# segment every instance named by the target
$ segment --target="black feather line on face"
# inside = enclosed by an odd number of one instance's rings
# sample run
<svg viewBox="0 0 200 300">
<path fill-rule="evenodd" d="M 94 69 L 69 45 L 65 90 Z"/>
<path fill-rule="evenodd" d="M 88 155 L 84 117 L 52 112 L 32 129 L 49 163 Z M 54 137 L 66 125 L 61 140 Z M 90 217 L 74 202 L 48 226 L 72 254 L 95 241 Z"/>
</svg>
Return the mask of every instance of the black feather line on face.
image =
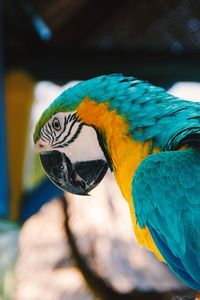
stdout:
<svg viewBox="0 0 200 300">
<path fill-rule="evenodd" d="M 84 124 L 82 123 L 80 124 L 79 124 L 78 128 L 73 137 L 67 142 L 56 147 L 57 148 L 63 148 L 69 145 L 78 137 L 81 132 L 82 128 Z"/>
<path fill-rule="evenodd" d="M 41 139 L 45 142 L 49 142 L 49 139 L 45 133 L 44 128 L 43 128 L 40 133 L 40 135 Z"/>
<path fill-rule="evenodd" d="M 69 114 L 67 118 L 67 124 L 68 124 L 70 120 L 69 120 L 71 116 L 71 114 Z"/>
<path fill-rule="evenodd" d="M 66 146 L 70 144 L 77 138 L 80 133 L 82 129 L 83 125 L 84 124 L 80 123 L 76 132 L 72 138 L 66 143 Z"/>
<path fill-rule="evenodd" d="M 50 143 L 53 144 L 54 143 L 54 139 L 55 135 L 53 130 L 50 124 L 48 122 L 48 127 L 51 133 L 52 142 Z"/>
<path fill-rule="evenodd" d="M 69 129 L 68 134 L 65 136 L 64 137 L 62 140 L 54 144 L 53 147 L 59 146 L 60 144 L 64 143 L 71 133 L 73 127 L 76 122 L 76 120 L 74 120 L 71 125 Z"/>
<path fill-rule="evenodd" d="M 54 137 L 52 128 L 50 124 L 48 122 L 48 126 L 51 136 L 53 139 L 54 141 Z"/>
<path fill-rule="evenodd" d="M 57 136 L 55 140 L 58 141 L 58 140 L 62 134 L 63 134 L 66 129 L 67 124 L 68 122 L 67 123 L 67 118 L 65 117 L 64 121 L 65 119 L 64 124 L 64 126 L 62 132 Z"/>
<path fill-rule="evenodd" d="M 45 141 L 43 142 L 48 142 L 48 140 L 46 140 L 44 136 L 41 134 L 40 135 L 41 140 Z"/>
<path fill-rule="evenodd" d="M 56 131 L 55 130 L 51 125 L 51 124 L 48 125 L 51 127 L 52 131 L 52 136 L 55 141 L 56 135 Z"/>
<path fill-rule="evenodd" d="M 47 137 L 48 141 L 52 140 L 51 139 L 51 135 L 52 136 L 48 131 L 48 128 L 46 124 L 45 127 L 43 129 L 43 135 Z"/>
<path fill-rule="evenodd" d="M 47 124 L 46 128 L 46 132 L 50 138 L 50 140 L 51 140 L 53 136 L 52 137 L 52 133 L 49 129 L 49 124 Z"/>
<path fill-rule="evenodd" d="M 48 123 L 48 127 L 51 134 L 53 133 L 51 125 Z"/>
<path fill-rule="evenodd" d="M 69 122 L 76 119 L 76 113 L 75 113 L 71 115 L 70 114 Z"/>
</svg>

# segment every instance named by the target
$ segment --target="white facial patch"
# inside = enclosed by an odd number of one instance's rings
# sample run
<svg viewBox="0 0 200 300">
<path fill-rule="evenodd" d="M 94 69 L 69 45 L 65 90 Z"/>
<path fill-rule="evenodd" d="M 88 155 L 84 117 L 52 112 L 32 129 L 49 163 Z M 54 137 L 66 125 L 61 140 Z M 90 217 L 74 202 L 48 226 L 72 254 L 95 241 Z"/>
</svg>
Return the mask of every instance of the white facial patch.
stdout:
<svg viewBox="0 0 200 300">
<path fill-rule="evenodd" d="M 49 121 L 45 124 L 41 130 L 40 135 L 40 137 L 43 141 L 48 143 L 52 148 L 64 146 L 71 142 L 72 139 L 74 135 L 77 131 L 81 124 L 81 122 L 79 122 L 75 111 L 71 112 L 65 113 L 58 113 L 52 116 Z"/>
<path fill-rule="evenodd" d="M 51 118 L 42 128 L 40 134 L 40 146 L 43 142 L 43 146 L 40 151 L 46 151 L 57 150 L 61 152 L 65 153 L 72 163 L 80 161 L 87 161 L 101 159 L 105 159 L 104 154 L 99 144 L 97 134 L 94 128 L 90 126 L 85 125 L 80 121 L 78 119 L 75 111 L 70 112 L 61 112 L 54 115 Z"/>
<path fill-rule="evenodd" d="M 105 157 L 101 148 L 98 141 L 97 135 L 95 129 L 89 126 L 83 125 L 82 129 L 80 133 L 76 139 L 70 145 L 63 149 L 60 150 L 65 153 L 67 157 L 72 161 L 70 162 L 84 161 L 88 161 L 92 160 L 103 159 L 105 160 Z"/>
</svg>

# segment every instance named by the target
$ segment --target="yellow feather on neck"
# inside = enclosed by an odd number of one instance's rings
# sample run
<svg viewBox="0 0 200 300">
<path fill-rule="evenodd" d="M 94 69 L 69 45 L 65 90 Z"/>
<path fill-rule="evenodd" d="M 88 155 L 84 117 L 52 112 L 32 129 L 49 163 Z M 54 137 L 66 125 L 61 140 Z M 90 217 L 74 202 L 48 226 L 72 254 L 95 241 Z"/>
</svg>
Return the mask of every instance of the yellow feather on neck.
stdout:
<svg viewBox="0 0 200 300">
<path fill-rule="evenodd" d="M 164 261 L 155 244 L 148 229 L 149 228 L 140 228 L 137 222 L 132 197 L 132 181 L 135 171 L 142 160 L 149 154 L 151 147 L 151 143 L 150 141 L 142 143 L 134 140 L 132 136 L 129 135 L 128 126 L 123 117 L 118 115 L 114 110 L 110 111 L 108 102 L 98 104 L 98 103 L 86 97 L 78 107 L 77 112 L 80 119 L 88 125 L 94 126 L 100 132 L 105 136 L 108 149 L 113 165 L 114 175 L 124 197 L 128 202 L 131 214 L 134 230 L 139 244 L 143 244 L 156 255 L 159 260 Z"/>
</svg>

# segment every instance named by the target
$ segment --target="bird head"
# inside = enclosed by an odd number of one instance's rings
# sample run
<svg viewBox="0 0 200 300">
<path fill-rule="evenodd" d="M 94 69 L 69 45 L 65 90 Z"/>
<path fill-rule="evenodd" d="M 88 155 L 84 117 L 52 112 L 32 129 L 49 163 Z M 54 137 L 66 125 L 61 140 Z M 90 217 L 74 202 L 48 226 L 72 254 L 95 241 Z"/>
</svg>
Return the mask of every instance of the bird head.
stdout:
<svg viewBox="0 0 200 300">
<path fill-rule="evenodd" d="M 48 177 L 61 189 L 79 195 L 87 195 L 103 178 L 109 166 L 112 170 L 112 164 L 106 144 L 106 140 L 104 129 L 98 123 L 103 122 L 106 116 L 103 117 L 107 104 L 101 104 L 91 99 L 91 95 L 86 97 L 95 87 L 91 79 L 87 85 L 82 82 L 64 92 L 45 110 L 36 125 L 34 133 L 34 140 L 35 148 L 39 155 L 41 163 Z"/>
<path fill-rule="evenodd" d="M 59 111 L 59 105 L 54 113 L 49 115 L 49 118 L 44 122 L 45 114 L 49 114 L 48 110 L 44 114 L 36 127 L 34 138 L 36 151 L 38 151 L 42 165 L 47 175 L 59 188 L 72 193 L 82 195 L 87 195 L 102 179 L 107 171 L 109 163 L 106 157 L 103 141 L 101 139 L 97 128 L 93 126 L 85 124 L 78 114 L 78 108 L 71 111 Z"/>
<path fill-rule="evenodd" d="M 138 149 L 139 143 L 133 145 L 133 141 L 129 128 L 129 123 L 130 109 L 135 96 L 136 99 L 141 91 L 141 84 L 139 89 L 135 86 L 139 81 L 131 77 L 125 77 L 119 74 L 114 74 L 97 77 L 86 81 L 81 82 L 65 91 L 56 99 L 52 103 L 43 113 L 35 127 L 34 138 L 35 147 L 39 154 L 42 165 L 48 177 L 60 188 L 64 190 L 75 194 L 84 195 L 88 194 L 102 179 L 106 173 L 108 168 L 114 171 L 116 180 L 126 181 L 132 178 L 126 178 L 127 174 L 132 174 L 132 162 L 128 161 L 127 157 L 133 157 L 126 154 L 134 149 Z"/>
</svg>

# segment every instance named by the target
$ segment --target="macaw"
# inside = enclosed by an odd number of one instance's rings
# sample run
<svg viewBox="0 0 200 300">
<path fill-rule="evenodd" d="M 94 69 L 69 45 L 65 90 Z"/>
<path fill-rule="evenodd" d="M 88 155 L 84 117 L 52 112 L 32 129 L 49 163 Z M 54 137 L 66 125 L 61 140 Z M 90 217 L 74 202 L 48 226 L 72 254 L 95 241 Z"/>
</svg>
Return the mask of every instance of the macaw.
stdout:
<svg viewBox="0 0 200 300">
<path fill-rule="evenodd" d="M 160 261 L 165 262 L 174 273 L 188 286 L 195 290 L 200 291 L 200 130 L 200 103 L 187 101 L 168 94 L 163 88 L 157 87 L 145 81 L 119 74 L 101 76 L 81 82 L 65 91 L 44 111 L 35 128 L 34 137 L 35 148 L 38 152 L 44 169 L 49 178 L 60 188 L 75 194 L 86 195 L 100 182 L 106 173 L 108 168 L 112 170 L 119 187 L 130 208 L 133 226 L 138 242 L 153 252 Z"/>
</svg>

